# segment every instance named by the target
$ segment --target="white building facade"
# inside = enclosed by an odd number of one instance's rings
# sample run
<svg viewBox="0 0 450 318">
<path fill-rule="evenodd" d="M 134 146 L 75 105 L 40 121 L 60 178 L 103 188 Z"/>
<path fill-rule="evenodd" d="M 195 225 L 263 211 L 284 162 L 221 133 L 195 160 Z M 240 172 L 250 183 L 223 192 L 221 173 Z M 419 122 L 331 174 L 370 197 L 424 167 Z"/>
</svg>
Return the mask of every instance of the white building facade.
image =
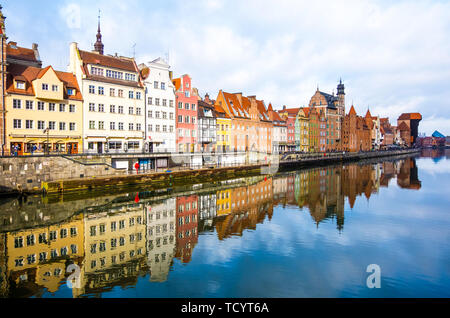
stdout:
<svg viewBox="0 0 450 318">
<path fill-rule="evenodd" d="M 133 58 L 103 55 L 103 49 L 91 52 L 83 51 L 78 49 L 77 43 L 71 43 L 70 48 L 70 55 L 69 72 L 75 74 L 84 98 L 83 109 L 83 153 L 112 153 L 133 152 L 138 153 L 143 152 L 145 133 L 145 90 L 141 79 L 139 70 Z"/>
<path fill-rule="evenodd" d="M 146 115 L 145 133 L 145 148 L 146 152 L 157 153 L 167 153 L 176 151 L 176 127 L 175 88 L 172 82 L 171 77 L 170 67 L 163 59 L 159 58 L 146 64 L 140 64 L 139 68 L 142 72 L 144 78 L 145 92 Z"/>
</svg>

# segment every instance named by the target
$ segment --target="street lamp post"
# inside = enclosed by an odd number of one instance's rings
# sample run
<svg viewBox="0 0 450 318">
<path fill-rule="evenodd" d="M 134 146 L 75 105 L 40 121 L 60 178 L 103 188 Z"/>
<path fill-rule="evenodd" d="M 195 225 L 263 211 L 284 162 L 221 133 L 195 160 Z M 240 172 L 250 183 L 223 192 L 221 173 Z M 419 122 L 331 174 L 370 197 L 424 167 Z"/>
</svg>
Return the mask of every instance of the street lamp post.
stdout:
<svg viewBox="0 0 450 318">
<path fill-rule="evenodd" d="M 46 128 L 43 132 L 47 134 L 47 142 L 45 148 L 46 148 L 47 156 L 49 155 L 49 128 Z"/>
</svg>

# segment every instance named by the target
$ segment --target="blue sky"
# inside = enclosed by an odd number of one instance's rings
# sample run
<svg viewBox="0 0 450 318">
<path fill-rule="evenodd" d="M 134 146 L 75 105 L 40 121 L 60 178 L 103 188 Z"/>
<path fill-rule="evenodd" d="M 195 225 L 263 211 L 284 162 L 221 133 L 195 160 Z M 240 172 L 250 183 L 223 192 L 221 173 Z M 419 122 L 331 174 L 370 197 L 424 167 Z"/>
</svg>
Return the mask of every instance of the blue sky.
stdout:
<svg viewBox="0 0 450 318">
<path fill-rule="evenodd" d="M 341 76 L 346 86 L 347 112 L 353 102 L 358 113 L 364 115 L 369 106 L 372 115 L 389 116 L 393 125 L 402 112 L 421 112 L 424 119 L 419 130 L 431 134 L 436 128 L 446 135 L 450 135 L 450 110 L 448 98 L 450 91 L 450 1 L 379 1 L 357 0 L 339 1 L 244 0 L 140 1 L 136 0 L 82 1 L 65 0 L 61 1 L 19 1 L 7 0 L 2 2 L 9 40 L 16 41 L 22 46 L 31 47 L 31 43 L 38 43 L 44 66 L 52 64 L 58 70 L 67 70 L 70 42 L 77 42 L 82 50 L 90 50 L 95 40 L 98 12 L 101 8 L 103 41 L 106 54 L 118 54 L 132 57 L 134 44 L 137 63 L 147 62 L 161 56 L 165 59 L 167 54 L 175 76 L 187 73 L 193 77 L 193 82 L 203 96 L 206 92 L 215 97 L 220 89 L 231 92 L 242 92 L 246 95 L 254 95 L 277 108 L 306 106 L 317 88 L 328 93 L 336 92 L 336 86 Z"/>
</svg>

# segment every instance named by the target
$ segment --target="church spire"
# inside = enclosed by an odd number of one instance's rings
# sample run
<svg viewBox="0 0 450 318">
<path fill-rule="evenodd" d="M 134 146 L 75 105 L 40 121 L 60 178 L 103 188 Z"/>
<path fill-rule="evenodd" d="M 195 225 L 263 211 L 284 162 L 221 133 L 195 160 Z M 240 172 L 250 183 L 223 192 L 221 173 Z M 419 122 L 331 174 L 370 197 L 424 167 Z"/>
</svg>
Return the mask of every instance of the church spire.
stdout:
<svg viewBox="0 0 450 318">
<path fill-rule="evenodd" d="M 96 37 L 97 37 L 97 40 L 94 45 L 94 51 L 98 52 L 99 54 L 103 55 L 104 51 L 104 46 L 102 42 L 102 38 L 100 26 L 100 13 L 101 11 L 99 9 L 98 24 L 98 29 Z"/>
</svg>

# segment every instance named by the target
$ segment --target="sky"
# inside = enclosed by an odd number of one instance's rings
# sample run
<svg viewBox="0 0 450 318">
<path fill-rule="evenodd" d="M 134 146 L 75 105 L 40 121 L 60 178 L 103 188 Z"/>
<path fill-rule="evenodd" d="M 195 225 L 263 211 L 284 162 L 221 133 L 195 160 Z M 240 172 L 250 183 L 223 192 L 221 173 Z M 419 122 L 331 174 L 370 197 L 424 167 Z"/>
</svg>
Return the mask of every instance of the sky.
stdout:
<svg viewBox="0 0 450 318">
<path fill-rule="evenodd" d="M 353 104 L 358 114 L 364 116 L 368 108 L 373 116 L 389 117 L 392 125 L 402 112 L 419 112 L 424 116 L 418 131 L 429 135 L 436 130 L 450 136 L 450 1 L 380 1 L 358 0 L 337 1 L 265 0 L 154 0 L 150 1 L 130 0 L 80 0 L 48 0 L 32 1 L 3 0 L 2 4 L 8 39 L 24 47 L 31 47 L 32 43 L 38 43 L 43 66 L 52 65 L 55 69 L 65 71 L 69 62 L 69 44 L 76 41 L 82 50 L 92 50 L 96 37 L 99 9 L 105 53 L 135 57 L 138 64 L 148 62 L 160 57 L 168 60 L 175 77 L 188 73 L 202 96 L 207 93 L 215 99 L 220 89 L 230 93 L 241 92 L 247 96 L 253 95 L 276 108 L 307 106 L 317 88 L 326 93 L 336 93 L 337 85 L 341 77 L 346 87 L 346 111 Z"/>
</svg>

